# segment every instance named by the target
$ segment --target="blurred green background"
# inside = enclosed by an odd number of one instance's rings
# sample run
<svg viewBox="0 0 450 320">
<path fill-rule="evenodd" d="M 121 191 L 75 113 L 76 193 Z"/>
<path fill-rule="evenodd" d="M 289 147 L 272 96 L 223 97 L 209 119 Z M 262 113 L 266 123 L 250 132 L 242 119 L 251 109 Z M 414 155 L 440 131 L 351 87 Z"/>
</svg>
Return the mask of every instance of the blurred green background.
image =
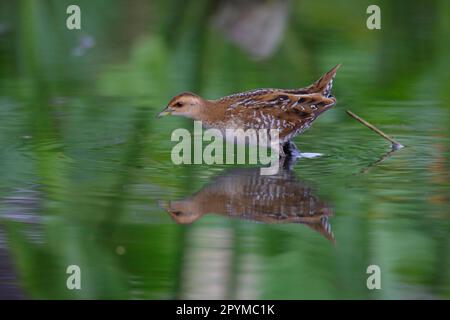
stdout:
<svg viewBox="0 0 450 320">
<path fill-rule="evenodd" d="M 217 1 L 199 0 L 129 1 L 1 0 L 0 11 L 0 298 L 105 299 L 249 298 L 254 299 L 405 299 L 450 298 L 449 148 L 450 144 L 450 1 L 293 1 L 275 0 Z M 192 126 L 191 121 L 179 118 L 155 119 L 173 95 L 190 90 L 210 99 L 236 92 L 263 87 L 295 88 L 308 85 L 337 63 L 342 63 L 333 88 L 339 104 L 318 119 L 312 129 L 294 140 L 302 151 L 324 153 L 322 158 L 301 160 L 293 167 L 296 178 L 332 207 L 335 215 L 329 219 L 336 244 L 304 225 L 259 223 L 210 213 L 190 225 L 177 224 L 158 203 L 191 196 L 233 166 L 175 166 L 170 159 L 172 129 Z M 345 110 L 350 109 L 408 146 L 377 163 L 389 150 L 389 144 L 346 115 Z M 366 267 L 373 264 L 381 267 L 382 290 L 366 289 Z M 82 273 L 82 290 L 66 289 L 67 265 L 79 265 Z M 373 3 L 381 7 L 381 30 L 366 29 L 366 8 Z M 81 30 L 66 29 L 67 5 L 78 4 L 81 9 Z"/>
</svg>

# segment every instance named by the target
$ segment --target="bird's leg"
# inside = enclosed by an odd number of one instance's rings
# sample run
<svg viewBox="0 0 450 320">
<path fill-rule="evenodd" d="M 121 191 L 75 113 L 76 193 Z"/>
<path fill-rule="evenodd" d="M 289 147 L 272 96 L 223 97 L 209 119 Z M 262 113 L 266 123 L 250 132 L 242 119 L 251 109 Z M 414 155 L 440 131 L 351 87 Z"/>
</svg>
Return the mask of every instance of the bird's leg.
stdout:
<svg viewBox="0 0 450 320">
<path fill-rule="evenodd" d="M 286 154 L 283 146 L 285 145 L 280 145 L 279 150 L 278 148 L 279 153 L 279 157 L 280 159 L 284 159 L 286 156 Z"/>
<path fill-rule="evenodd" d="M 282 159 L 280 159 L 280 165 L 283 169 L 288 171 L 292 170 L 293 166 L 294 166 L 298 159 L 298 156 L 286 155 L 286 157 Z"/>
<path fill-rule="evenodd" d="M 282 149 L 285 156 L 294 157 L 299 157 L 301 153 L 300 152 L 297 148 L 295 144 L 291 141 L 288 141 L 283 144 L 281 149 Z M 280 153 L 281 155 L 281 152 Z"/>
<path fill-rule="evenodd" d="M 288 171 L 292 170 L 293 167 L 297 160 L 300 156 L 300 152 L 297 148 L 293 142 L 289 141 L 281 145 L 280 144 L 279 153 L 280 160 L 279 164 L 284 170 L 288 170 Z"/>
</svg>

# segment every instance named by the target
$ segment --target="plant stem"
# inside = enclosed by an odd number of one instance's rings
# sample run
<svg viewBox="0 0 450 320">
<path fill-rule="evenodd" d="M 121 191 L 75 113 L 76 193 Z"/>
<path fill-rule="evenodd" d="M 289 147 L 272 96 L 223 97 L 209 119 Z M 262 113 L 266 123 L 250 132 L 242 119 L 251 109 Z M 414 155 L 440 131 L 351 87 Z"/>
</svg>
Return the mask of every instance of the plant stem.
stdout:
<svg viewBox="0 0 450 320">
<path fill-rule="evenodd" d="M 350 111 L 346 110 L 347 114 L 358 121 L 366 126 L 390 142 L 391 142 L 393 150 L 397 150 L 403 148 L 404 146 L 392 138 L 387 135 L 379 129 L 374 126 Z"/>
</svg>

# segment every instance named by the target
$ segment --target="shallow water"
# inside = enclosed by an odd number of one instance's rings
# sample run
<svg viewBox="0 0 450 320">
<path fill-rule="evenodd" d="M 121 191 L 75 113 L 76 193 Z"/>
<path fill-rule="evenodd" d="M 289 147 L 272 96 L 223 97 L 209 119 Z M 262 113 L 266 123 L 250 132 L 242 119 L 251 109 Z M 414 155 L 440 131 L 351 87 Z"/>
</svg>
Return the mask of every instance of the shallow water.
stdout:
<svg viewBox="0 0 450 320">
<path fill-rule="evenodd" d="M 12 31 L 2 35 L 0 119 L 0 298 L 136 298 L 169 299 L 175 298 L 290 299 L 334 298 L 405 299 L 450 298 L 449 134 L 448 45 L 439 40 L 449 31 L 437 28 L 429 39 L 400 30 L 394 36 L 387 31 L 374 35 L 363 29 L 355 33 L 344 6 L 335 13 L 340 23 L 333 37 L 322 36 L 330 26 L 326 23 L 319 28 L 313 22 L 289 23 L 279 49 L 269 60 L 256 61 L 206 28 L 206 44 L 185 41 L 193 27 L 171 42 L 157 32 L 141 31 L 126 42 L 116 43 L 107 18 L 82 30 L 94 38 L 96 45 L 80 55 L 70 54 L 79 45 L 77 35 L 63 31 L 58 39 L 52 22 L 45 21 L 38 1 L 19 17 L 1 19 Z M 336 77 L 334 91 L 339 103 L 320 117 L 308 131 L 294 140 L 302 152 L 323 154 L 313 159 L 302 158 L 275 176 L 259 176 L 259 167 L 226 165 L 174 165 L 170 159 L 172 129 L 181 127 L 192 129 L 191 121 L 173 117 L 155 118 L 173 94 L 189 89 L 211 98 L 258 87 L 291 87 L 309 84 L 337 62 L 344 62 Z M 394 137 L 407 147 L 390 153 L 390 144 L 344 113 L 348 108 Z M 68 265 L 78 265 L 81 270 L 81 290 L 68 290 L 66 285 Z M 379 265 L 381 272 L 381 290 L 369 290 L 366 284 L 369 265 Z M 414 17 L 397 16 L 395 22 L 406 24 L 415 18 L 424 33 L 431 28 L 418 7 Z M 37 15 L 37 32 L 31 32 L 26 14 Z M 302 8 L 318 19 L 322 13 L 311 3 Z M 420 52 L 410 52 L 411 36 Z M 7 5 L 9 11 L 18 13 L 21 6 Z M 128 20 L 123 15 L 116 23 L 125 26 Z M 293 50 L 305 59 L 291 59 Z M 317 34 L 304 35 L 304 30 L 316 30 Z M 292 45 L 292 33 L 301 35 Z M 140 21 L 130 6 L 129 15 Z M 437 21 L 449 23 L 444 15 Z M 393 22 L 386 17 L 386 29 Z M 119 4 L 112 12 L 124 10 Z"/>
</svg>

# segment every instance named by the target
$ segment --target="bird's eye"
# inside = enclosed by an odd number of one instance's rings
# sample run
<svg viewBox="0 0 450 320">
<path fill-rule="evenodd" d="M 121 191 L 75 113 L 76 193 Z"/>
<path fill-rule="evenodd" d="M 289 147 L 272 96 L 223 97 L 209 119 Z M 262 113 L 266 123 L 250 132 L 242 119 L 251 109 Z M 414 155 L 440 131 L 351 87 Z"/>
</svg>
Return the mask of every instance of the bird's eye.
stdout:
<svg viewBox="0 0 450 320">
<path fill-rule="evenodd" d="M 183 104 L 180 102 L 178 102 L 174 104 L 174 107 L 178 107 L 176 108 L 181 107 L 182 107 Z"/>
</svg>

